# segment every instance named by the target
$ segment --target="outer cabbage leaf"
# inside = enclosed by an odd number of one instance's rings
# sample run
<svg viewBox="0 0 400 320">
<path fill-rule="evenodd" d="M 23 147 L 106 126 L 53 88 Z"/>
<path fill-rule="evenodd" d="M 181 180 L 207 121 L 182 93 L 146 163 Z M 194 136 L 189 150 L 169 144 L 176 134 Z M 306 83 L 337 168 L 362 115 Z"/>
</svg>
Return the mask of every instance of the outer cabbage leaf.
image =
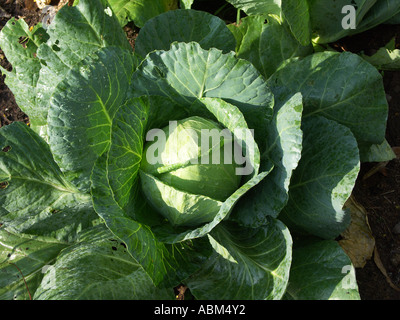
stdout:
<svg viewBox="0 0 400 320">
<path fill-rule="evenodd" d="M 382 77 L 376 69 L 357 55 L 347 52 L 341 53 L 324 52 L 314 54 L 298 61 L 294 61 L 277 71 L 268 81 L 269 85 L 273 88 L 280 87 L 285 87 L 292 92 L 302 92 L 304 104 L 303 118 L 306 119 L 315 115 L 320 115 L 344 125 L 351 129 L 359 144 L 381 144 L 385 137 L 385 132 L 388 110 L 388 106 L 383 85 Z"/>
<path fill-rule="evenodd" d="M 269 78 L 287 59 L 306 56 L 312 52 L 312 45 L 302 46 L 293 36 L 287 28 L 273 16 L 256 15 L 243 18 L 239 26 L 232 24 L 227 26 L 234 35 L 237 42 L 236 51 L 237 57 L 250 61 L 265 78 Z M 264 23 L 267 18 L 268 23 Z"/>
<path fill-rule="evenodd" d="M 328 240 L 314 240 L 308 243 L 299 245 L 295 244 L 293 250 L 293 261 L 290 273 L 289 285 L 286 295 L 287 298 L 299 300 L 326 300 L 330 299 L 335 300 L 360 300 L 358 288 L 355 276 L 355 270 L 349 258 L 336 241 Z"/>
<path fill-rule="evenodd" d="M 285 292 L 288 281 L 291 258 L 292 241 L 289 231 L 279 220 L 269 219 L 268 224 L 259 228 L 247 228 L 241 227 L 231 222 L 225 222 L 217 226 L 208 236 L 215 251 L 198 272 L 189 278 L 186 282 L 192 293 L 197 299 L 242 299 L 247 300 L 280 299 Z"/>
<path fill-rule="evenodd" d="M 93 210 L 90 195 L 82 193 L 75 188 L 65 177 L 53 159 L 48 144 L 33 131 L 23 123 L 17 122 L 0 129 L 0 141 L 1 147 L 4 151 L 0 151 L 0 181 L 6 183 L 5 188 L 0 189 L 0 223 L 9 231 L 34 235 L 51 237 L 64 242 L 75 241 L 77 232 L 94 224 L 98 223 L 99 218 Z"/>
<path fill-rule="evenodd" d="M 165 289 L 156 288 L 149 277 L 127 251 L 125 245 L 113 237 L 112 233 L 106 228 L 102 228 L 96 231 L 101 234 L 90 234 L 90 238 L 64 249 L 58 257 L 56 262 L 47 270 L 41 283 L 34 296 L 34 300 L 127 300 L 160 299 L 165 300 L 174 298 L 173 288 Z"/>
<path fill-rule="evenodd" d="M 278 217 L 288 226 L 291 231 L 303 232 L 315 235 L 325 239 L 334 239 L 347 227 L 350 221 L 350 214 L 342 209 L 344 204 L 349 197 L 354 186 L 360 167 L 359 152 L 355 138 L 348 128 L 331 120 L 314 116 L 303 121 L 302 126 L 304 137 L 302 155 L 298 166 L 294 171 L 289 189 L 289 202 Z"/>
<path fill-rule="evenodd" d="M 161 14 L 147 22 L 140 31 L 135 43 L 135 53 L 144 57 L 150 52 L 156 50 L 168 50 L 174 41 L 181 42 L 189 42 L 194 41 L 198 43 L 203 49 L 207 50 L 213 47 L 221 49 L 224 53 L 235 50 L 235 39 L 227 28 L 225 22 L 216 16 L 203 11 L 189 10 L 175 10 Z"/>
<path fill-rule="evenodd" d="M 309 11 L 308 0 L 283 0 L 282 3 L 282 12 L 286 22 L 287 22 L 295 38 L 304 46 L 311 44 L 311 24 Z"/>
<path fill-rule="evenodd" d="M 48 120 L 49 144 L 55 160 L 64 172 L 68 172 L 73 182 L 82 190 L 86 191 L 89 187 L 89 178 L 94 163 L 99 156 L 110 147 L 110 135 L 112 120 L 118 108 L 126 102 L 132 73 L 136 65 L 132 55 L 129 51 L 116 47 L 107 47 L 88 57 L 69 72 L 63 81 L 59 83 L 51 99 Z"/>
<path fill-rule="evenodd" d="M 273 171 L 258 185 L 247 193 L 245 197 L 239 202 L 231 216 L 231 218 L 247 226 L 255 227 L 266 223 L 267 216 L 272 216 L 276 218 L 288 201 L 288 196 L 289 186 L 293 171 L 297 166 L 301 156 L 302 146 L 302 139 L 301 120 L 303 107 L 301 94 L 292 95 L 284 91 L 275 93 L 277 104 L 274 109 L 274 115 L 271 123 L 266 130 L 267 149 L 262 156 L 261 166 L 261 170 L 265 170 L 266 167 L 273 166 Z"/>
<path fill-rule="evenodd" d="M 0 228 L 0 300 L 26 300 L 31 299 L 37 288 L 41 283 L 46 267 L 53 263 L 60 251 L 69 245 L 54 242 L 54 239 L 50 239 L 42 237 L 39 239 L 34 239 L 32 236 L 23 234 L 13 234 Z"/>
<path fill-rule="evenodd" d="M 50 99 L 57 85 L 74 66 L 94 52 L 102 48 L 109 46 L 117 46 L 128 50 L 132 50 L 129 43 L 115 16 L 107 14 L 107 8 L 110 9 L 107 1 L 103 0 L 81 0 L 75 7 L 65 6 L 58 11 L 54 19 L 47 29 L 49 40 L 38 48 L 37 55 L 42 64 L 37 85 L 37 105 L 44 110 L 46 118 Z M 42 131 L 41 136 L 47 134 L 47 128 L 37 128 Z M 47 121 L 41 124 L 45 125 Z"/>
</svg>

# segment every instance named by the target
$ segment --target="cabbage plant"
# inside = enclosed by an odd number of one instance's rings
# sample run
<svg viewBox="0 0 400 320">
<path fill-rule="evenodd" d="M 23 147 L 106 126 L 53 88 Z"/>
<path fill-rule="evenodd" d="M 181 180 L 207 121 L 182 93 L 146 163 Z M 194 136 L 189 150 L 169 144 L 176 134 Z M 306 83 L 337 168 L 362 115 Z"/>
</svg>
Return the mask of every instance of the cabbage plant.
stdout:
<svg viewBox="0 0 400 320">
<path fill-rule="evenodd" d="M 62 8 L 45 31 L 40 25 L 30 30 L 24 20 L 11 19 L 0 33 L 0 45 L 12 66 L 12 71 L 2 70 L 19 106 L 29 115 L 30 124 L 14 123 L 0 129 L 1 224 L 0 297 L 6 299 L 175 299 L 173 287 L 184 284 L 195 299 L 359 299 L 354 269 L 349 258 L 335 240 L 350 224 L 350 213 L 342 208 L 355 184 L 361 161 L 372 161 L 393 156 L 385 149 L 385 131 L 387 104 L 381 76 L 372 65 L 352 53 L 314 52 L 312 47 L 300 45 L 287 28 L 273 17 L 256 16 L 247 18 L 240 26 L 228 26 L 216 16 L 195 10 L 169 11 L 147 21 L 140 31 L 133 52 L 114 13 L 105 0 L 80 0 L 78 6 Z M 226 132 L 206 147 L 190 134 L 206 129 Z M 215 153 L 223 154 L 218 163 L 204 164 L 198 159 Z M 236 153 L 238 161 L 224 161 Z M 231 154 L 222 151 L 230 142 Z"/>
</svg>

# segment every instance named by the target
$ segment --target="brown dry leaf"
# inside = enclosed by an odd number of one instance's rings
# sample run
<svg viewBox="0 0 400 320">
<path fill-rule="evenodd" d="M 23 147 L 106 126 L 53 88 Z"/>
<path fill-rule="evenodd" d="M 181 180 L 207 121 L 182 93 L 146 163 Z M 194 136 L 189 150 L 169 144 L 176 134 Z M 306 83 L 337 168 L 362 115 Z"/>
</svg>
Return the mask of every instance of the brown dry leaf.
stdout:
<svg viewBox="0 0 400 320">
<path fill-rule="evenodd" d="M 364 175 L 362 179 L 365 180 L 367 179 L 376 173 L 379 172 L 386 176 L 387 175 L 386 171 L 386 167 L 389 162 L 390 161 L 385 161 L 387 162 L 381 162 L 377 164 L 373 167 L 366 173 Z"/>
<path fill-rule="evenodd" d="M 374 261 L 377 266 L 382 273 L 385 277 L 389 285 L 395 290 L 399 292 L 400 292 L 400 288 L 395 285 L 392 281 L 387 272 L 380 258 L 377 248 L 375 248 L 374 253 Z"/>
<path fill-rule="evenodd" d="M 36 2 L 37 7 L 40 9 L 42 9 L 48 5 L 52 4 L 51 3 L 51 0 L 36 0 L 33 2 Z"/>
<path fill-rule="evenodd" d="M 396 154 L 396 158 L 399 159 L 400 159 L 400 147 L 392 147 L 393 152 Z"/>
<path fill-rule="evenodd" d="M 351 223 L 347 229 L 341 234 L 342 238 L 343 239 L 338 242 L 350 258 L 354 267 L 361 268 L 365 266 L 367 260 L 371 259 L 375 245 L 375 240 L 372 234 L 368 221 L 366 212 L 363 206 L 358 203 L 352 195 L 344 205 L 344 208 L 350 210 L 351 216 Z"/>
<path fill-rule="evenodd" d="M 362 179 L 365 180 L 367 179 L 376 173 L 379 172 L 385 176 L 387 176 L 387 172 L 386 168 L 387 164 L 391 161 L 385 161 L 387 162 L 382 162 L 378 163 L 374 166 L 366 173 L 364 175 Z M 396 159 L 400 159 L 400 147 L 392 147 L 392 149 L 396 156 Z"/>
</svg>

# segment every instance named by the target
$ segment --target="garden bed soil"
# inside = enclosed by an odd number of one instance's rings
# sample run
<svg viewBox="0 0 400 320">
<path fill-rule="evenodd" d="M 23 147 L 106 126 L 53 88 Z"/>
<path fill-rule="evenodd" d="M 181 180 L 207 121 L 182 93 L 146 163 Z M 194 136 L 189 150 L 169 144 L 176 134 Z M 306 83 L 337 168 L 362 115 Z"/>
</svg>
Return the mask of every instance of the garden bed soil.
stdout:
<svg viewBox="0 0 400 320">
<path fill-rule="evenodd" d="M 400 225 L 400 159 L 395 159 L 385 164 L 363 163 L 353 194 L 358 203 L 364 207 L 367 214 L 367 218 L 375 241 L 375 255 L 367 261 L 364 267 L 356 269 L 357 282 L 362 300 L 400 300 L 400 232 L 396 232 Z M 339 51 L 363 52 L 371 55 L 395 36 L 397 47 L 400 47 L 400 25 L 383 25 L 356 36 L 349 37 L 330 45 Z M 384 71 L 383 76 L 385 89 L 389 105 L 386 139 L 393 148 L 400 147 L 400 71 Z M 11 17 L 24 18 L 30 27 L 39 22 L 41 13 L 32 0 L 0 0 L 0 30 Z M 0 127 L 8 125 L 15 121 L 29 122 L 28 116 L 22 112 L 16 103 L 13 95 L 4 82 L 4 76 L 0 76 Z M 133 48 L 138 31 L 133 25 L 129 25 L 124 29 Z M 12 68 L 0 48 L 0 65 L 8 70 Z M 194 8 L 214 13 L 220 6 L 213 8 L 203 8 L 195 6 Z M 379 164 L 379 170 L 374 170 L 374 174 L 370 175 L 372 169 L 376 169 Z M 225 14 L 222 10 L 221 15 Z"/>
</svg>

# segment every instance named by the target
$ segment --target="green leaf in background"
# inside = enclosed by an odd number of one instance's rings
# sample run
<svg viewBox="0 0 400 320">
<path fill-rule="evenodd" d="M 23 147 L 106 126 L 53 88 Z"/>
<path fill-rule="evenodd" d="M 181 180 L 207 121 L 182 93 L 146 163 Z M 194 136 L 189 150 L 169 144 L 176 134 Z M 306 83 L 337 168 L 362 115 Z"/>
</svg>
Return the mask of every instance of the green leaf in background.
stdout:
<svg viewBox="0 0 400 320">
<path fill-rule="evenodd" d="M 88 57 L 69 72 L 63 81 L 59 83 L 51 99 L 48 118 L 49 142 L 51 150 L 56 161 L 64 172 L 68 172 L 72 177 L 72 181 L 82 190 L 88 190 L 90 174 L 94 163 L 98 157 L 110 147 L 110 130 L 113 118 L 118 108 L 126 102 L 131 76 L 136 66 L 136 62 L 129 51 L 116 47 L 107 47 Z"/>
<path fill-rule="evenodd" d="M 355 276 L 355 270 L 349 258 L 336 241 L 326 240 L 314 240 L 312 242 L 297 246 L 296 241 L 293 250 L 293 259 L 288 288 L 286 295 L 288 299 L 303 300 L 360 300 L 358 288 Z"/>
<path fill-rule="evenodd" d="M 284 16 L 284 19 L 288 24 L 294 36 L 299 42 L 301 45 L 306 46 L 311 43 L 311 26 L 310 17 L 309 13 L 308 0 L 283 0 L 282 3 L 282 12 Z"/>
<path fill-rule="evenodd" d="M 179 0 L 180 4 L 180 8 L 183 9 L 191 9 L 192 3 L 193 5 L 194 0 Z"/>
<path fill-rule="evenodd" d="M 53 159 L 48 144 L 27 126 L 19 121 L 0 129 L 0 142 L 2 150 L 0 154 L 0 181 L 6 184 L 0 191 L 0 222 L 8 231 L 51 237 L 63 242 L 70 242 L 75 240 L 77 232 L 99 222 L 99 218 L 93 210 L 90 195 L 79 192 L 65 177 Z"/>
<path fill-rule="evenodd" d="M 266 14 L 274 14 L 280 16 L 281 12 L 281 0 L 226 0 L 230 3 L 235 7 L 244 11 L 247 15 Z"/>
<path fill-rule="evenodd" d="M 376 69 L 357 55 L 347 52 L 342 53 L 330 52 L 322 52 L 308 56 L 301 60 L 291 62 L 274 74 L 268 81 L 271 88 L 278 87 L 286 87 L 292 92 L 301 92 L 303 96 L 304 107 L 303 118 L 319 115 L 338 122 L 350 128 L 359 143 L 378 144 L 382 143 L 385 137 L 386 122 L 388 114 L 388 105 L 381 75 Z"/>
<path fill-rule="evenodd" d="M 174 300 L 173 288 L 165 289 L 156 288 L 150 278 L 128 252 L 124 244 L 117 240 L 107 228 L 101 229 L 102 236 L 97 236 L 93 239 L 93 235 L 86 241 L 82 241 L 63 250 L 55 263 L 47 271 L 41 284 L 34 295 L 34 300 L 141 300 L 145 299 L 158 300 Z"/>
<path fill-rule="evenodd" d="M 312 52 L 312 45 L 303 46 L 299 44 L 287 28 L 283 25 L 277 19 L 272 16 L 258 15 L 244 17 L 239 26 L 232 24 L 227 26 L 234 35 L 237 43 L 236 50 L 237 57 L 250 61 L 267 80 L 287 59 L 297 57 L 304 57 Z M 265 22 L 267 18 L 268 23 Z"/>
<path fill-rule="evenodd" d="M 44 271 L 54 262 L 59 252 L 67 246 L 66 244 L 57 243 L 52 239 L 41 238 L 37 239 L 29 235 L 21 234 L 13 234 L 0 228 L 0 300 L 27 300 L 32 298 L 37 288 L 40 284 L 44 275 Z"/>
<path fill-rule="evenodd" d="M 125 26 L 128 22 L 133 21 L 137 27 L 141 27 L 150 19 L 164 12 L 171 10 L 177 9 L 178 5 L 177 0 L 108 0 L 112 10 L 108 11 L 110 16 L 114 12 L 120 22 L 121 26 Z"/>
<path fill-rule="evenodd" d="M 386 21 L 385 20 L 385 24 L 400 24 L 400 13 L 397 13 L 397 14 L 393 16 L 393 17 Z"/>
<path fill-rule="evenodd" d="M 193 41 L 198 42 L 203 49 L 207 50 L 214 47 L 219 49 L 226 53 L 235 49 L 235 39 L 227 28 L 225 22 L 216 16 L 203 11 L 189 10 L 174 10 L 162 14 L 148 21 L 141 30 L 135 42 L 135 52 L 143 58 L 150 52 L 156 50 L 169 50 L 171 45 L 174 41 L 181 42 L 189 42 Z"/>
<path fill-rule="evenodd" d="M 135 72 L 132 81 L 135 90 L 134 94 L 139 96 L 144 94 L 165 96 L 184 106 L 190 106 L 197 98 L 208 97 L 220 98 L 238 107 L 247 120 L 249 129 L 255 129 L 256 139 L 258 142 L 257 134 L 262 132 L 271 118 L 273 102 L 273 97 L 263 78 L 253 66 L 247 61 L 235 58 L 233 52 L 223 54 L 221 50 L 213 48 L 207 51 L 201 48 L 199 44 L 192 42 L 190 43 L 173 43 L 169 51 L 155 51 L 149 54 Z"/>
<path fill-rule="evenodd" d="M 235 208 L 231 216 L 233 220 L 238 221 L 245 226 L 256 227 L 266 223 L 267 215 L 276 218 L 288 201 L 288 197 L 289 185 L 293 170 L 296 168 L 301 156 L 302 144 L 302 139 L 301 120 L 303 107 L 301 93 L 291 96 L 286 93 L 276 93 L 275 96 L 279 102 L 274 109 L 274 115 L 272 120 L 266 131 L 267 149 L 264 153 L 262 159 L 262 172 L 267 164 L 271 164 L 275 167 L 270 174 L 258 185 L 247 193 L 245 197 L 241 200 Z"/>
<path fill-rule="evenodd" d="M 41 124 L 46 123 L 47 109 L 37 108 L 36 101 L 36 87 L 39 76 L 39 72 L 41 68 L 40 62 L 36 55 L 39 46 L 47 40 L 48 36 L 43 28 L 37 27 L 30 31 L 29 27 L 23 19 L 16 20 L 15 18 L 11 18 L 3 28 L 0 33 L 0 46 L 13 68 L 10 72 L 1 67 L 0 68 L 1 73 L 6 75 L 5 82 L 12 91 L 18 105 L 24 112 L 29 114 L 31 123 L 36 123 Z"/>
<path fill-rule="evenodd" d="M 348 128 L 333 121 L 320 117 L 312 117 L 303 121 L 302 126 L 304 137 L 302 156 L 298 166 L 294 171 L 289 189 L 289 202 L 278 217 L 293 231 L 298 231 L 312 234 L 325 239 L 332 239 L 338 236 L 347 226 L 350 221 L 350 214 L 342 209 L 354 186 L 360 167 L 359 153 L 356 140 Z"/>
<path fill-rule="evenodd" d="M 400 50 L 396 48 L 396 40 L 394 37 L 388 44 L 378 50 L 376 53 L 371 56 L 364 54 L 360 56 L 373 65 L 379 70 L 391 70 L 393 71 L 400 70 Z"/>
<path fill-rule="evenodd" d="M 364 17 L 375 3 L 378 1 L 376 0 L 355 0 L 351 1 L 347 0 L 337 0 L 333 5 L 327 5 L 324 1 L 316 0 L 308 0 L 312 30 L 317 36 L 316 41 L 319 43 L 326 43 L 333 42 L 350 34 L 353 34 L 359 32 L 359 26 Z M 342 12 L 342 8 L 347 5 L 352 5 L 356 10 L 356 29 L 344 29 L 342 26 L 342 19 L 346 16 Z M 381 2 L 387 2 L 386 1 L 379 1 Z"/>
<path fill-rule="evenodd" d="M 251 300 L 280 299 L 285 292 L 288 281 L 291 258 L 292 241 L 289 231 L 280 221 L 270 218 L 268 224 L 259 228 L 247 228 L 241 227 L 232 222 L 222 223 L 211 232 L 208 236 L 215 252 L 199 271 L 189 278 L 186 282 L 192 293 L 197 299 L 204 300 L 208 299 L 212 300 L 235 299 Z"/>
<path fill-rule="evenodd" d="M 396 158 L 396 155 L 392 148 L 389 144 L 386 138 L 382 144 L 378 144 L 368 145 L 359 144 L 360 158 L 361 162 L 381 162 L 390 161 Z"/>
<path fill-rule="evenodd" d="M 397 14 L 400 13 L 400 2 L 396 0 L 377 0 L 373 7 L 367 13 L 359 25 L 356 31 L 359 33 L 370 29 L 381 24 L 385 23 Z"/>
</svg>

